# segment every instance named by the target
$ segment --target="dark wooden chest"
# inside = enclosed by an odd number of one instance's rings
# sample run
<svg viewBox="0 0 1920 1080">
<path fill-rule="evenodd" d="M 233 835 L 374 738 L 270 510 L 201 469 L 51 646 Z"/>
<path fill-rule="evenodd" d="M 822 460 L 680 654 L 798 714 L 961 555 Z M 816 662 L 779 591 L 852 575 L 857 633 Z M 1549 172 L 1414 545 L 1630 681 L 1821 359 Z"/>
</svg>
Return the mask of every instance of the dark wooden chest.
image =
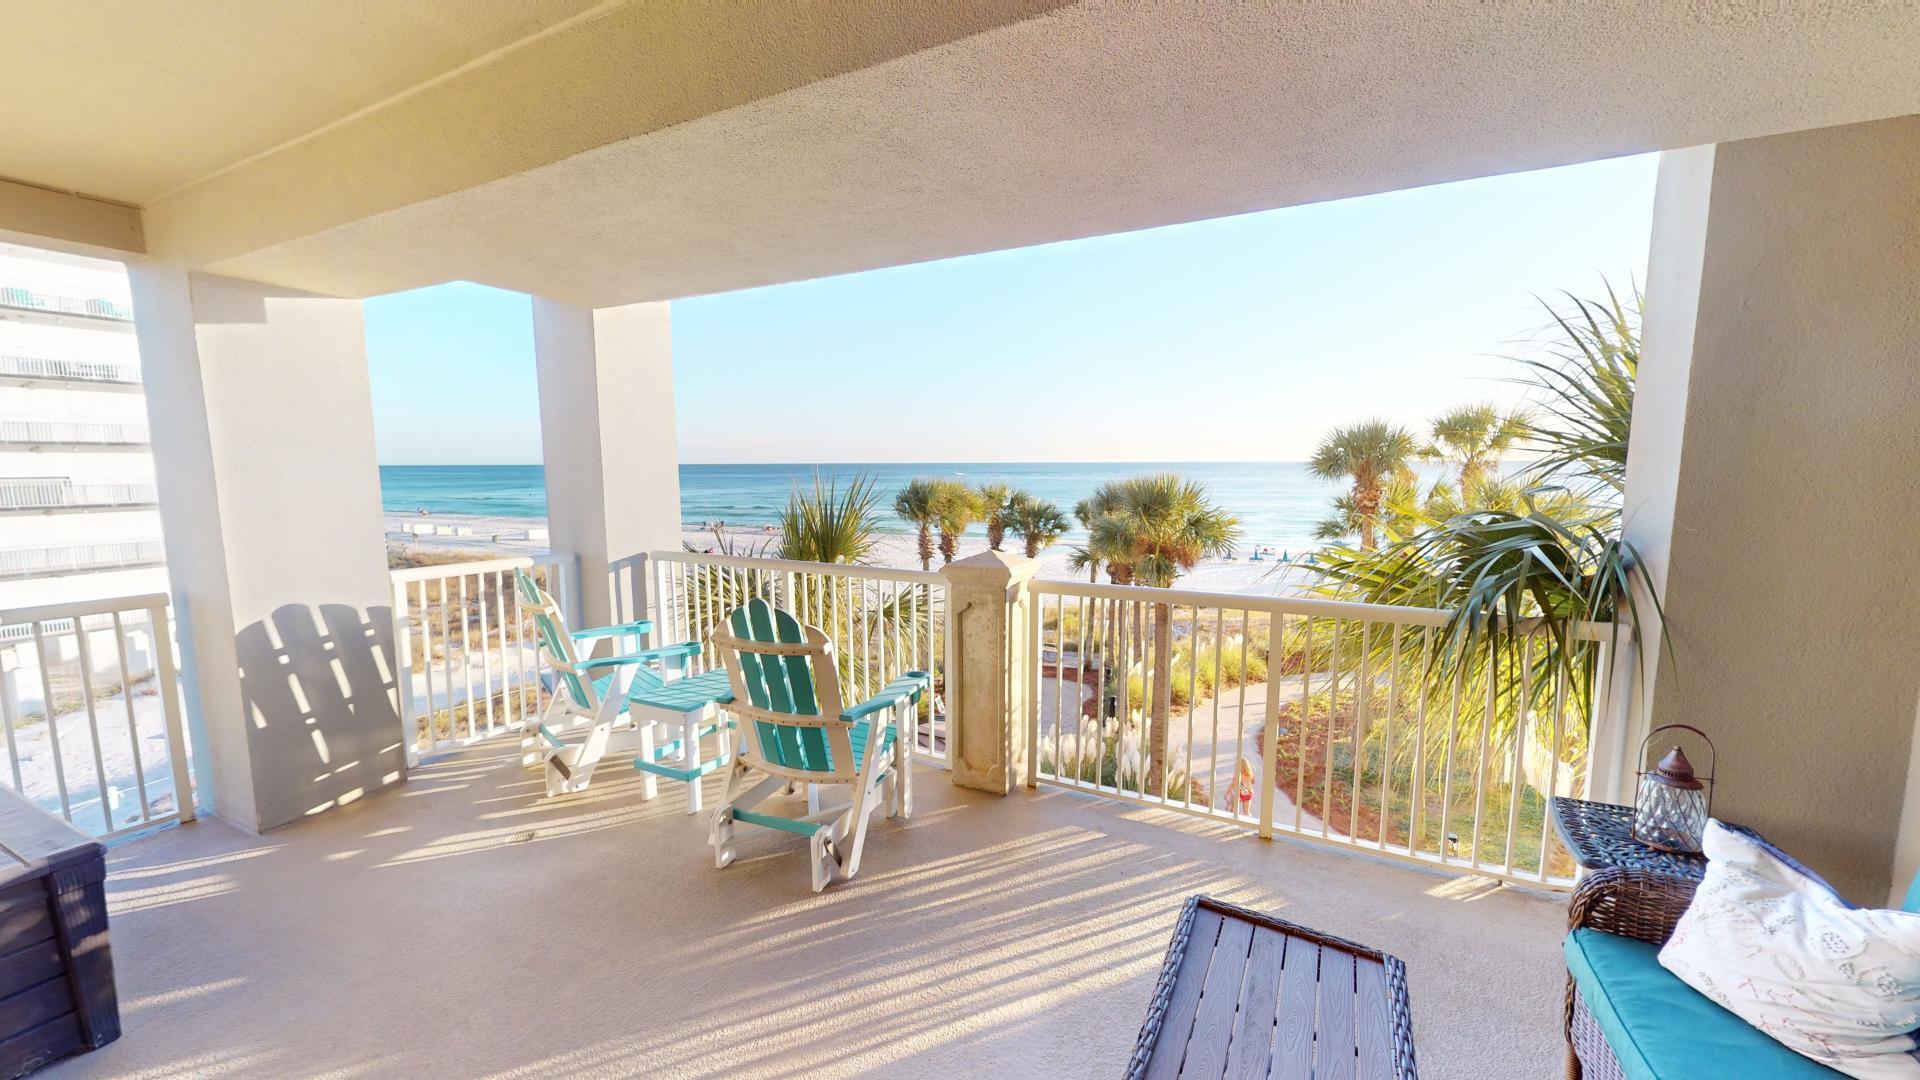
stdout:
<svg viewBox="0 0 1920 1080">
<path fill-rule="evenodd" d="M 109 945 L 104 888 L 104 847 L 71 825 L 43 811 L 10 790 L 0 789 L 0 1077 L 20 1077 L 58 1058 L 96 1048 L 118 1038 L 120 1026 Z"/>
</svg>

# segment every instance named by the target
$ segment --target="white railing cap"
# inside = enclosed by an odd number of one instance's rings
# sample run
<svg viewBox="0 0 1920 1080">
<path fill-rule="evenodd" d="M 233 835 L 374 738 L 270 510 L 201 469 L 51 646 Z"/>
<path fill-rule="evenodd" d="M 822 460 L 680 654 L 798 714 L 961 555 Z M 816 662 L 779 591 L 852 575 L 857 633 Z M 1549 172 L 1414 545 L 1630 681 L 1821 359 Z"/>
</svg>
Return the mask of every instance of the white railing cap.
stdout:
<svg viewBox="0 0 1920 1080">
<path fill-rule="evenodd" d="M 170 599 L 167 593 L 148 593 L 83 601 L 67 602 L 0 610 L 0 625 L 14 625 L 136 610 L 150 611 L 164 609 L 169 605 Z"/>
<path fill-rule="evenodd" d="M 1452 612 L 1436 609 L 1309 597 L 1194 591 L 1037 578 L 1030 586 L 1036 594 L 1083 597 L 1184 607 L 1255 611 L 1271 614 L 1417 626 L 1443 627 L 1452 617 Z M 1574 636 L 1584 640 L 1609 641 L 1617 631 L 1614 623 L 1579 622 L 1574 625 Z"/>
<path fill-rule="evenodd" d="M 934 584 L 943 584 L 945 579 L 937 572 L 858 564 L 822 563 L 770 558 L 677 551 L 653 551 L 647 556 L 654 561 L 724 566 L 801 573 L 825 574 L 869 579 Z"/>
</svg>

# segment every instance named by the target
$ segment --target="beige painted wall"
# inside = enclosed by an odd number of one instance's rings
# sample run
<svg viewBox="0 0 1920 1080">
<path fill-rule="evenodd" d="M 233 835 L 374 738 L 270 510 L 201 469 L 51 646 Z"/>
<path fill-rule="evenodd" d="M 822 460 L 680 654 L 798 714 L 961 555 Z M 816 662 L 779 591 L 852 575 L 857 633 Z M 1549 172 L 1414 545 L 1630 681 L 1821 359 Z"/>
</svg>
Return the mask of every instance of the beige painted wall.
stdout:
<svg viewBox="0 0 1920 1080">
<path fill-rule="evenodd" d="M 1651 723 L 1688 722 L 1707 729 L 1724 752 L 1715 815 L 1755 827 L 1823 874 L 1857 902 L 1877 902 L 1885 895 L 1906 791 L 1920 669 L 1920 408 L 1920 116 L 1718 145 L 1709 160 L 1681 163 L 1696 171 L 1710 166 L 1710 202 L 1703 245 L 1693 222 L 1668 217 L 1656 232 L 1650 286 L 1684 289 L 1697 259 L 1698 304 L 1692 311 L 1669 296 L 1649 296 L 1642 401 L 1637 407 L 1634 454 L 1679 453 L 1670 532 L 1642 528 L 1641 544 L 1665 543 L 1666 601 L 1676 656 L 1654 682 Z M 1698 197 L 1698 185 L 1662 185 L 1661 196 Z M 1659 374 L 1669 364 L 1688 367 L 1684 386 Z"/>
</svg>

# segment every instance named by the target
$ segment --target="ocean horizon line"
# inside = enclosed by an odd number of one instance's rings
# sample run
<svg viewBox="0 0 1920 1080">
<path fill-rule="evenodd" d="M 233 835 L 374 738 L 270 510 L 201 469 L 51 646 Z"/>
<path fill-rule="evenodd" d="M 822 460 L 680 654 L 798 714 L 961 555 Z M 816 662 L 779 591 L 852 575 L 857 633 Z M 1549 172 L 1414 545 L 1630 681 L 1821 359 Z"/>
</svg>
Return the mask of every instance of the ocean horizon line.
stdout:
<svg viewBox="0 0 1920 1080">
<path fill-rule="evenodd" d="M 1127 461 L 1068 462 L 1060 461 L 917 462 L 684 463 L 679 469 L 679 518 L 690 531 L 718 524 L 760 531 L 776 527 L 795 490 L 804 490 L 815 473 L 841 484 L 860 474 L 874 483 L 880 530 L 891 533 L 908 529 L 893 512 L 893 491 L 916 477 L 951 478 L 969 483 L 1004 482 L 1069 510 L 1105 483 L 1148 472 L 1173 471 L 1204 485 L 1212 499 L 1240 522 L 1242 536 L 1250 543 L 1297 549 L 1313 543 L 1344 484 L 1314 476 L 1307 463 L 1294 461 L 1173 462 Z M 380 471 L 383 510 L 396 514 L 452 514 L 528 521 L 547 518 L 546 478 L 542 465 L 382 465 Z M 1436 478 L 1444 467 L 1423 464 L 1422 473 Z M 1068 536 L 1081 533 L 1077 521 Z"/>
</svg>

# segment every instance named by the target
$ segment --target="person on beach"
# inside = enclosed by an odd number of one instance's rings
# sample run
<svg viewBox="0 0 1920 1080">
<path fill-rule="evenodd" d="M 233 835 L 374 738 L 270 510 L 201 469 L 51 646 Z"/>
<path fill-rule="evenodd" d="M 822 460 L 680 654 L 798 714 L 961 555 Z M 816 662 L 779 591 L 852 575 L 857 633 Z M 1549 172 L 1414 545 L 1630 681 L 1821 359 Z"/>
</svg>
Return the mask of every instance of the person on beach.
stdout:
<svg viewBox="0 0 1920 1080">
<path fill-rule="evenodd" d="M 1249 816 L 1257 782 L 1257 776 L 1250 761 L 1244 757 L 1240 757 L 1237 762 L 1235 778 L 1224 800 L 1223 808 L 1243 816 Z M 1235 799 L 1239 800 L 1237 809 L 1233 804 Z"/>
</svg>

